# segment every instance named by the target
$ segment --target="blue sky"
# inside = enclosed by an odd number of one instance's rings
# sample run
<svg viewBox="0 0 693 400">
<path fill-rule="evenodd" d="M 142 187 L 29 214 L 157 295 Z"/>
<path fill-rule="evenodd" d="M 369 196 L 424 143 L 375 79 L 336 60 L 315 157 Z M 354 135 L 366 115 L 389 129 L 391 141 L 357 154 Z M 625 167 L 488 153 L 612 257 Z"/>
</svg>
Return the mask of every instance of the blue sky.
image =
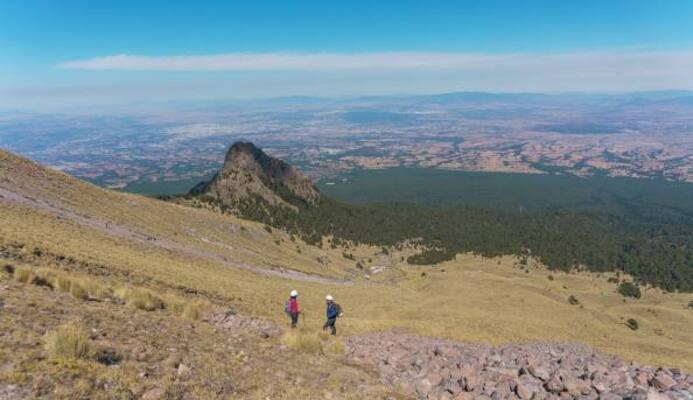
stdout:
<svg viewBox="0 0 693 400">
<path fill-rule="evenodd" d="M 334 96 L 368 94 L 426 93 L 465 90 L 513 91 L 623 91 L 680 88 L 693 90 L 693 48 L 693 0 L 648 1 L 362 1 L 336 2 L 314 1 L 239 2 L 225 1 L 60 1 L 0 0 L 0 106 L 16 107 L 121 103 L 144 101 L 218 99 L 304 95 Z"/>
</svg>

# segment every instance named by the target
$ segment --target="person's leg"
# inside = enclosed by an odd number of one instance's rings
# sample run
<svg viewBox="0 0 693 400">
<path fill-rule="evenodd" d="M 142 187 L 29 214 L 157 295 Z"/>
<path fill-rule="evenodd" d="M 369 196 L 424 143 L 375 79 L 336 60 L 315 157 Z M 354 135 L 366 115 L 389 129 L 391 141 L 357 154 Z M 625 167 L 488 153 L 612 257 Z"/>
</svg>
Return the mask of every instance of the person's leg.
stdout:
<svg viewBox="0 0 693 400">
<path fill-rule="evenodd" d="M 298 313 L 291 313 L 291 326 L 292 328 L 296 328 L 298 321 Z"/>
<path fill-rule="evenodd" d="M 331 329 L 331 335 L 336 335 L 336 319 L 330 319 L 329 321 L 329 325 Z"/>
</svg>

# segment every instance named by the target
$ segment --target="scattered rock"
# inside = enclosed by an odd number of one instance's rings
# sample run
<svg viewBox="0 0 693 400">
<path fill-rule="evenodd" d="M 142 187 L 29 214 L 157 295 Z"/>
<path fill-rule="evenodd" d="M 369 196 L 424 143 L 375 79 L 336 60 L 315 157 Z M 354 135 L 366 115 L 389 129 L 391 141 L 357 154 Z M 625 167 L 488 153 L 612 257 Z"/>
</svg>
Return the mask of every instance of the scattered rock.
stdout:
<svg viewBox="0 0 693 400">
<path fill-rule="evenodd" d="M 548 371 L 544 368 L 536 367 L 534 365 L 530 365 L 528 369 L 528 372 L 535 377 L 545 382 L 549 380 L 550 376 Z"/>
<path fill-rule="evenodd" d="M 614 357 L 597 352 L 591 347 L 574 344 L 540 343 L 509 345 L 498 348 L 480 345 L 470 345 L 444 340 L 391 332 L 345 338 L 347 357 L 353 362 L 371 364 L 378 369 L 383 381 L 415 392 L 419 399 L 539 399 L 555 400 L 566 399 L 620 400 L 626 398 L 634 400 L 682 399 L 693 400 L 685 390 L 693 384 L 693 377 L 679 370 L 660 370 L 625 362 Z"/>
<path fill-rule="evenodd" d="M 191 373 L 192 371 L 189 367 L 182 363 L 180 363 L 177 369 L 177 373 L 180 378 L 184 378 L 188 377 Z"/>
<path fill-rule="evenodd" d="M 523 384 L 522 383 L 518 383 L 515 389 L 515 392 L 520 399 L 528 400 L 531 399 L 534 393 L 532 390 Z"/>
<path fill-rule="evenodd" d="M 677 382 L 669 375 L 660 371 L 653 379 L 652 382 L 653 386 L 658 389 L 664 391 L 671 389 Z"/>
<path fill-rule="evenodd" d="M 165 395 L 165 391 L 163 389 L 159 388 L 154 388 L 147 391 L 142 395 L 141 400 L 158 400 L 163 399 Z"/>
</svg>

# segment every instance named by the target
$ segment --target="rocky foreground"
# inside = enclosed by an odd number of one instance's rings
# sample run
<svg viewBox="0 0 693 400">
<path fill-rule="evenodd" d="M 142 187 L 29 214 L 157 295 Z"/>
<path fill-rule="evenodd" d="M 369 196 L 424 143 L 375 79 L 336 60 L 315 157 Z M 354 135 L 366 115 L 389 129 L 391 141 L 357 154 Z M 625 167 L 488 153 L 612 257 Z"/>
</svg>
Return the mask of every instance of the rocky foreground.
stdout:
<svg viewBox="0 0 693 400">
<path fill-rule="evenodd" d="M 380 333 L 347 338 L 347 357 L 356 362 L 376 366 L 384 383 L 402 387 L 416 394 L 419 399 L 595 399 L 603 400 L 630 399 L 682 399 L 693 400 L 693 376 L 676 369 L 653 368 L 624 362 L 614 357 L 600 353 L 589 347 L 573 344 L 551 344 L 545 343 L 514 345 L 498 347 L 465 345 L 448 341 L 395 333 Z"/>
</svg>

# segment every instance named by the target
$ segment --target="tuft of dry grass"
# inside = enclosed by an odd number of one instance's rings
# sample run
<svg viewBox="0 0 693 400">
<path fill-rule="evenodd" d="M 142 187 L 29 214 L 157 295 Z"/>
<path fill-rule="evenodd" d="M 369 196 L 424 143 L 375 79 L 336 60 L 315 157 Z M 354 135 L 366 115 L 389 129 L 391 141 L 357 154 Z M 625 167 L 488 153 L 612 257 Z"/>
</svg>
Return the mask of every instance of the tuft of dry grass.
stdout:
<svg viewBox="0 0 693 400">
<path fill-rule="evenodd" d="M 55 330 L 47 333 L 45 337 L 45 349 L 51 358 L 60 358 L 81 359 L 88 358 L 91 354 L 91 347 L 89 335 L 84 328 L 76 323 L 72 322 L 61 326 Z"/>
<path fill-rule="evenodd" d="M 160 310 L 165 308 L 165 303 L 160 297 L 148 290 L 135 288 L 120 288 L 114 292 L 116 297 L 124 301 L 129 306 L 133 308 L 148 311 Z"/>
<path fill-rule="evenodd" d="M 63 293 L 68 293 L 78 300 L 99 300 L 112 297 L 112 289 L 109 287 L 93 279 L 74 275 L 48 268 L 37 268 L 19 267 L 15 269 L 14 278 L 21 283 L 29 283 L 38 286 L 44 286 Z"/>
<path fill-rule="evenodd" d="M 70 293 L 72 282 L 72 280 L 63 275 L 56 277 L 55 281 L 54 282 L 54 288 L 59 291 L 65 293 Z"/>
<path fill-rule="evenodd" d="M 200 303 L 195 302 L 189 303 L 184 306 L 183 310 L 181 315 L 186 318 L 193 320 L 199 320 L 204 313 L 205 307 L 206 306 Z"/>
<path fill-rule="evenodd" d="M 87 300 L 89 299 L 89 295 L 88 291 L 81 286 L 81 285 L 76 282 L 72 282 L 70 286 L 70 294 L 75 298 L 81 300 Z"/>
<path fill-rule="evenodd" d="M 306 329 L 301 328 L 297 329 L 294 329 L 287 332 L 281 337 L 281 343 L 290 348 L 299 351 L 314 354 L 321 353 L 323 350 L 323 340 L 316 333 L 307 331 Z"/>
<path fill-rule="evenodd" d="M 328 339 L 328 342 L 323 346 L 326 353 L 341 356 L 345 354 L 345 345 L 341 340 L 336 338 Z"/>
<path fill-rule="evenodd" d="M 15 270 L 14 275 L 16 280 L 22 283 L 30 283 L 33 278 L 33 272 L 27 269 L 19 269 L 19 268 Z"/>
</svg>

